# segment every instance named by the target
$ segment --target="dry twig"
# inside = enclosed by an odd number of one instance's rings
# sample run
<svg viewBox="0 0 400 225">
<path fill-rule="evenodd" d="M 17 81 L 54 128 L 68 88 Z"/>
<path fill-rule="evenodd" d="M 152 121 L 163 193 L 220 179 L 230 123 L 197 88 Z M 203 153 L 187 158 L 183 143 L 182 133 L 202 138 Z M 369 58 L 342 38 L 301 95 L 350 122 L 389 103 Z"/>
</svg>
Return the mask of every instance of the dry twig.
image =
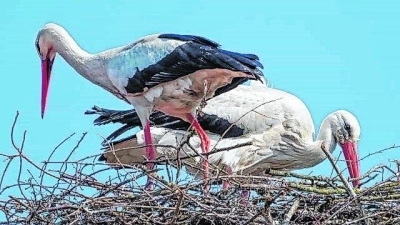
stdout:
<svg viewBox="0 0 400 225">
<path fill-rule="evenodd" d="M 49 155 L 48 160 L 40 165 L 29 158 L 23 151 L 26 133 L 22 134 L 22 142 L 19 146 L 14 139 L 18 113 L 12 126 L 11 139 L 16 154 L 12 155 L 0 153 L 0 157 L 5 157 L 6 166 L 0 181 L 0 194 L 5 197 L 0 199 L 0 209 L 6 216 L 4 223 L 54 224 L 60 222 L 64 224 L 212 224 L 263 224 L 270 223 L 299 224 L 359 224 L 363 221 L 370 220 L 372 224 L 394 224 L 400 222 L 400 184 L 397 171 L 398 161 L 389 161 L 389 165 L 378 165 L 363 175 L 361 180 L 367 188 L 350 191 L 347 180 L 318 176 L 312 176 L 271 170 L 266 172 L 273 177 L 229 175 L 231 187 L 226 193 L 216 188 L 227 176 L 220 174 L 211 176 L 209 183 L 213 186 L 208 196 L 201 194 L 205 184 L 202 180 L 195 180 L 184 173 L 176 176 L 173 182 L 171 177 L 167 182 L 160 174 L 155 175 L 155 170 L 149 171 L 143 166 L 131 166 L 129 170 L 116 170 L 95 161 L 96 156 L 90 156 L 80 159 L 74 159 L 71 152 L 64 161 L 51 160 L 59 145 Z M 162 163 L 172 171 L 171 165 L 184 164 L 177 156 L 169 158 L 157 159 L 157 163 Z M 5 178 L 8 174 L 11 163 L 15 159 L 19 162 L 13 182 L 5 184 Z M 140 179 L 147 175 L 153 176 L 156 189 L 152 191 L 145 190 Z M 253 190 L 248 206 L 244 207 L 240 203 L 242 188 Z M 384 172 L 391 175 L 380 183 L 371 184 L 376 176 Z M 74 147 L 74 151 L 79 151 L 79 144 L 86 138 L 84 134 Z M 72 135 L 61 142 L 60 146 L 70 140 Z M 30 175 L 25 180 L 21 174 Z M 12 190 L 13 195 L 6 195 Z"/>
</svg>

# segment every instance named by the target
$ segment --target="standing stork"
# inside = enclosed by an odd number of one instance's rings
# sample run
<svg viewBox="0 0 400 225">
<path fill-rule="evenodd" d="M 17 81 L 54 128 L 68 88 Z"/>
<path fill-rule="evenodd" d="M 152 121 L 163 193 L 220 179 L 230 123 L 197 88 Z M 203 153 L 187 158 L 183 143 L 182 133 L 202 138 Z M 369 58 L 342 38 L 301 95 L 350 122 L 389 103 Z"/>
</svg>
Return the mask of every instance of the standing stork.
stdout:
<svg viewBox="0 0 400 225">
<path fill-rule="evenodd" d="M 344 110 L 339 110 L 331 113 L 322 121 L 318 135 L 314 140 L 315 130 L 313 120 L 307 107 L 299 98 L 286 92 L 264 86 L 251 86 L 239 85 L 237 88 L 223 95 L 218 96 L 208 101 L 206 106 L 202 110 L 203 114 L 198 118 L 199 122 L 211 138 L 211 146 L 222 148 L 250 142 L 251 145 L 210 154 L 208 159 L 210 163 L 226 166 L 228 174 L 240 172 L 244 174 L 262 175 L 266 169 L 289 170 L 301 169 L 315 166 L 323 161 L 326 157 L 323 148 L 333 153 L 337 144 L 342 148 L 347 165 L 350 177 L 355 178 L 360 177 L 357 145 L 360 134 L 360 126 L 355 116 Z M 129 148 L 143 145 L 142 131 L 133 136 L 110 144 L 114 149 L 109 148 L 99 159 L 108 163 L 114 163 L 133 164 L 143 162 L 141 155 L 143 148 L 135 149 Z M 176 145 L 177 140 L 183 138 L 190 124 L 186 122 L 159 112 L 151 115 L 151 121 L 159 127 L 154 134 L 155 143 L 162 145 Z M 94 124 L 101 125 L 112 122 L 126 124 L 106 138 L 111 141 L 133 127 L 141 126 L 135 110 L 120 111 L 103 109 L 94 106 L 93 111 L 86 111 L 87 114 L 100 114 Z M 201 141 L 196 137 L 191 137 L 189 143 L 198 151 Z M 157 154 L 161 155 L 172 150 L 165 147 L 157 147 Z M 352 180 L 353 187 L 359 186 L 359 180 Z M 248 191 L 242 191 L 243 198 L 248 198 Z M 184 146 L 184 152 L 191 152 L 191 148 Z M 224 182 L 223 188 L 227 190 L 229 182 Z"/>
<path fill-rule="evenodd" d="M 146 155 L 149 161 L 154 160 L 155 154 L 151 138 L 149 117 L 153 111 L 159 111 L 192 124 L 200 137 L 202 151 L 205 153 L 210 151 L 210 141 L 207 135 L 197 121 L 195 113 L 201 102 L 233 89 L 240 84 L 250 79 L 259 80 L 264 74 L 257 68 L 264 68 L 255 54 L 242 54 L 221 49 L 218 43 L 199 36 L 172 34 L 156 34 L 143 37 L 130 44 L 95 54 L 91 54 L 81 49 L 64 28 L 54 23 L 48 23 L 38 33 L 36 41 L 36 48 L 42 63 L 42 85 L 41 116 L 44 116 L 47 96 L 52 69 L 56 53 L 60 54 L 78 73 L 93 83 L 105 89 L 134 107 L 145 133 Z M 208 162 L 204 160 L 203 165 L 205 178 L 208 179 Z M 151 189 L 152 185 L 151 179 L 149 177 L 147 187 Z M 148 164 L 149 169 L 153 168 L 153 164 Z"/>
</svg>

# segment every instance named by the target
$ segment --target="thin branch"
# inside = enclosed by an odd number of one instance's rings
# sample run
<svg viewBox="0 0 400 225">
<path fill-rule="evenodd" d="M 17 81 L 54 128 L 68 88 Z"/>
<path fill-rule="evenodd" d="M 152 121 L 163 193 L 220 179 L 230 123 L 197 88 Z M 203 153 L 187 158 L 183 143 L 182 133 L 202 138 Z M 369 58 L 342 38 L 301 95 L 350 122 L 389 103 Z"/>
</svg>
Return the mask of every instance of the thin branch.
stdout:
<svg viewBox="0 0 400 225">
<path fill-rule="evenodd" d="M 341 180 L 345 186 L 346 189 L 348 193 L 352 198 L 356 198 L 357 196 L 353 189 L 350 185 L 346 178 L 345 178 L 336 164 L 332 155 L 329 151 L 324 144 L 321 146 L 323 151 L 326 155 L 328 159 L 331 163 L 333 167 L 339 176 Z"/>
<path fill-rule="evenodd" d="M 392 224 L 400 222 L 400 190 L 398 160 L 389 160 L 387 164 L 376 165 L 358 179 L 369 188 L 351 189 L 333 159 L 332 164 L 339 177 L 335 178 L 320 176 L 313 176 L 284 171 L 268 170 L 265 176 L 237 175 L 227 175 L 217 170 L 210 175 L 209 181 L 204 181 L 183 173 L 178 173 L 175 178 L 166 180 L 161 175 L 161 169 L 147 170 L 146 163 L 134 165 L 123 165 L 120 161 L 109 166 L 95 161 L 96 155 L 87 156 L 86 150 L 78 147 L 84 140 L 84 134 L 65 159 L 55 159 L 55 151 L 69 139 L 69 136 L 51 151 L 46 161 L 38 164 L 23 152 L 27 132 L 22 133 L 22 144 L 18 145 L 14 138 L 17 120 L 13 122 L 10 140 L 18 153 L 10 154 L 0 153 L 5 159 L 5 166 L 0 183 L 7 179 L 7 185 L 1 190 L 0 209 L 6 216 L 4 222 L 8 224 L 52 224 L 56 223 L 69 224 L 189 224 L 266 224 L 276 222 L 280 224 L 358 224 L 362 221 L 370 222 L 374 224 Z M 183 160 L 206 155 L 183 152 L 185 138 L 177 141 L 176 146 L 162 146 L 182 153 L 175 157 L 165 156 L 157 158 L 154 162 L 164 163 L 168 171 L 178 171 L 182 165 L 201 170 L 195 160 Z M 139 180 L 146 176 L 150 176 L 154 179 L 155 187 L 153 191 L 145 191 L 144 184 Z M 240 203 L 242 189 L 252 191 L 245 208 Z M 15 168 L 15 176 L 5 176 L 12 162 L 17 157 L 20 165 Z M 221 183 L 228 178 L 231 186 L 226 192 L 219 189 Z M 202 193 L 207 182 L 212 186 L 209 193 L 206 197 Z M 385 174 L 383 181 L 374 183 L 376 176 Z M 227 151 L 231 149 L 215 149 L 211 154 L 220 151 Z M 219 164 L 212 164 L 211 168 L 218 168 Z M 124 168 L 115 171 L 112 167 Z M 7 197 L 6 191 L 14 194 Z M 349 194 L 349 188 L 355 193 Z M 82 158 L 76 157 L 83 154 Z M 40 175 L 40 180 L 35 176 Z"/>
</svg>

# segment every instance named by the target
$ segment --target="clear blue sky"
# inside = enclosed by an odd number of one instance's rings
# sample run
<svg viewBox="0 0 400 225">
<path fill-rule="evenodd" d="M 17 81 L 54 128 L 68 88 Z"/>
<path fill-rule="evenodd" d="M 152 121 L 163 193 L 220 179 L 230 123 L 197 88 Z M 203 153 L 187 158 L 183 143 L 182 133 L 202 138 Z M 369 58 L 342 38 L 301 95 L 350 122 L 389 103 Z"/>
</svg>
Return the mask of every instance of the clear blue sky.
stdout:
<svg viewBox="0 0 400 225">
<path fill-rule="evenodd" d="M 37 33 L 46 22 L 55 22 L 65 27 L 81 47 L 92 53 L 127 44 L 144 35 L 163 32 L 201 35 L 217 41 L 227 49 L 258 54 L 265 66 L 264 72 L 273 87 L 288 91 L 300 97 L 309 107 L 317 129 L 325 116 L 336 109 L 345 109 L 354 113 L 359 120 L 362 129 L 359 150 L 361 157 L 380 149 L 400 143 L 400 128 L 398 119 L 400 95 L 398 89 L 400 82 L 400 44 L 400 2 L 395 0 L 369 1 L 268 1 L 249 0 L 237 2 L 229 1 L 93 1 L 21 1 L 15 0 L 5 2 L 0 9 L 0 67 L 2 74 L 1 90 L 2 102 L 0 122 L 1 127 L 0 138 L 2 153 L 14 152 L 11 146 L 9 132 L 16 110 L 21 111 L 16 133 L 21 134 L 24 129 L 28 130 L 25 153 L 37 162 L 43 161 L 60 141 L 73 132 L 79 133 L 72 140 L 62 147 L 56 158 L 63 159 L 78 139 L 81 132 L 89 131 L 87 137 L 74 158 L 99 153 L 101 139 L 98 134 L 105 136 L 119 126 L 93 127 L 92 122 L 95 117 L 82 114 L 93 105 L 118 109 L 129 109 L 130 106 L 81 77 L 59 56 L 55 59 L 45 119 L 40 118 L 41 67 L 34 44 Z M 362 173 L 378 163 L 386 163 L 389 158 L 400 158 L 399 150 L 393 150 L 361 162 Z M 307 172 L 329 175 L 331 170 L 328 160 Z M 0 172 L 6 164 L 0 160 Z M 16 178 L 10 174 L 7 179 Z M 334 155 L 340 152 L 338 147 Z"/>
</svg>

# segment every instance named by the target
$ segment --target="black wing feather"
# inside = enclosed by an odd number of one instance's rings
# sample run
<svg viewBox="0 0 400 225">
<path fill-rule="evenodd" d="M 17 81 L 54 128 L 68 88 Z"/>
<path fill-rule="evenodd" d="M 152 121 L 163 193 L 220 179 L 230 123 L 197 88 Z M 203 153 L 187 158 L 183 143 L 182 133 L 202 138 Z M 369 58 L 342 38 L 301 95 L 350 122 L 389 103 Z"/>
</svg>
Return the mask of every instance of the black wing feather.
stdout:
<svg viewBox="0 0 400 225">
<path fill-rule="evenodd" d="M 229 51 L 219 48 L 219 44 L 213 41 L 203 37 L 191 35 L 162 34 L 157 37 L 160 38 L 171 39 L 185 41 L 186 43 L 177 47 L 177 48 L 158 62 L 147 67 L 141 70 L 137 70 L 133 77 L 128 80 L 128 84 L 125 88 L 128 93 L 136 93 L 141 92 L 146 88 L 150 88 L 162 83 L 170 81 L 197 71 L 201 69 L 213 69 L 220 68 L 243 72 L 255 76 L 251 79 L 261 80 L 263 73 L 257 68 L 263 68 L 262 62 L 261 64 L 257 55 L 251 54 L 245 54 Z M 246 82 L 250 78 L 234 78 L 233 82 L 217 90 L 217 94 L 233 89 L 238 85 Z"/>
<path fill-rule="evenodd" d="M 107 137 L 105 142 L 101 143 L 105 146 L 110 142 L 115 145 L 114 140 L 132 128 L 139 127 L 143 129 L 135 109 L 122 111 L 106 109 L 94 106 L 91 111 L 86 111 L 85 114 L 96 114 L 100 115 L 94 122 L 95 125 L 104 125 L 110 123 L 120 123 L 125 125 L 115 131 Z M 234 125 L 224 118 L 219 117 L 218 115 L 213 115 L 204 113 L 198 116 L 198 121 L 202 127 L 210 132 L 221 135 L 225 134 L 223 138 L 236 137 L 243 135 L 244 129 Z M 190 124 L 178 118 L 170 116 L 158 111 L 156 111 L 150 115 L 150 120 L 152 124 L 156 126 L 178 130 L 187 130 L 190 126 Z"/>
<path fill-rule="evenodd" d="M 170 34 L 162 34 L 158 36 L 160 37 L 158 38 L 163 38 L 179 40 L 184 41 L 191 41 L 204 45 L 217 48 L 218 47 L 221 45 L 216 42 L 211 40 L 200 36 L 192 35 L 188 35 Z"/>
</svg>

